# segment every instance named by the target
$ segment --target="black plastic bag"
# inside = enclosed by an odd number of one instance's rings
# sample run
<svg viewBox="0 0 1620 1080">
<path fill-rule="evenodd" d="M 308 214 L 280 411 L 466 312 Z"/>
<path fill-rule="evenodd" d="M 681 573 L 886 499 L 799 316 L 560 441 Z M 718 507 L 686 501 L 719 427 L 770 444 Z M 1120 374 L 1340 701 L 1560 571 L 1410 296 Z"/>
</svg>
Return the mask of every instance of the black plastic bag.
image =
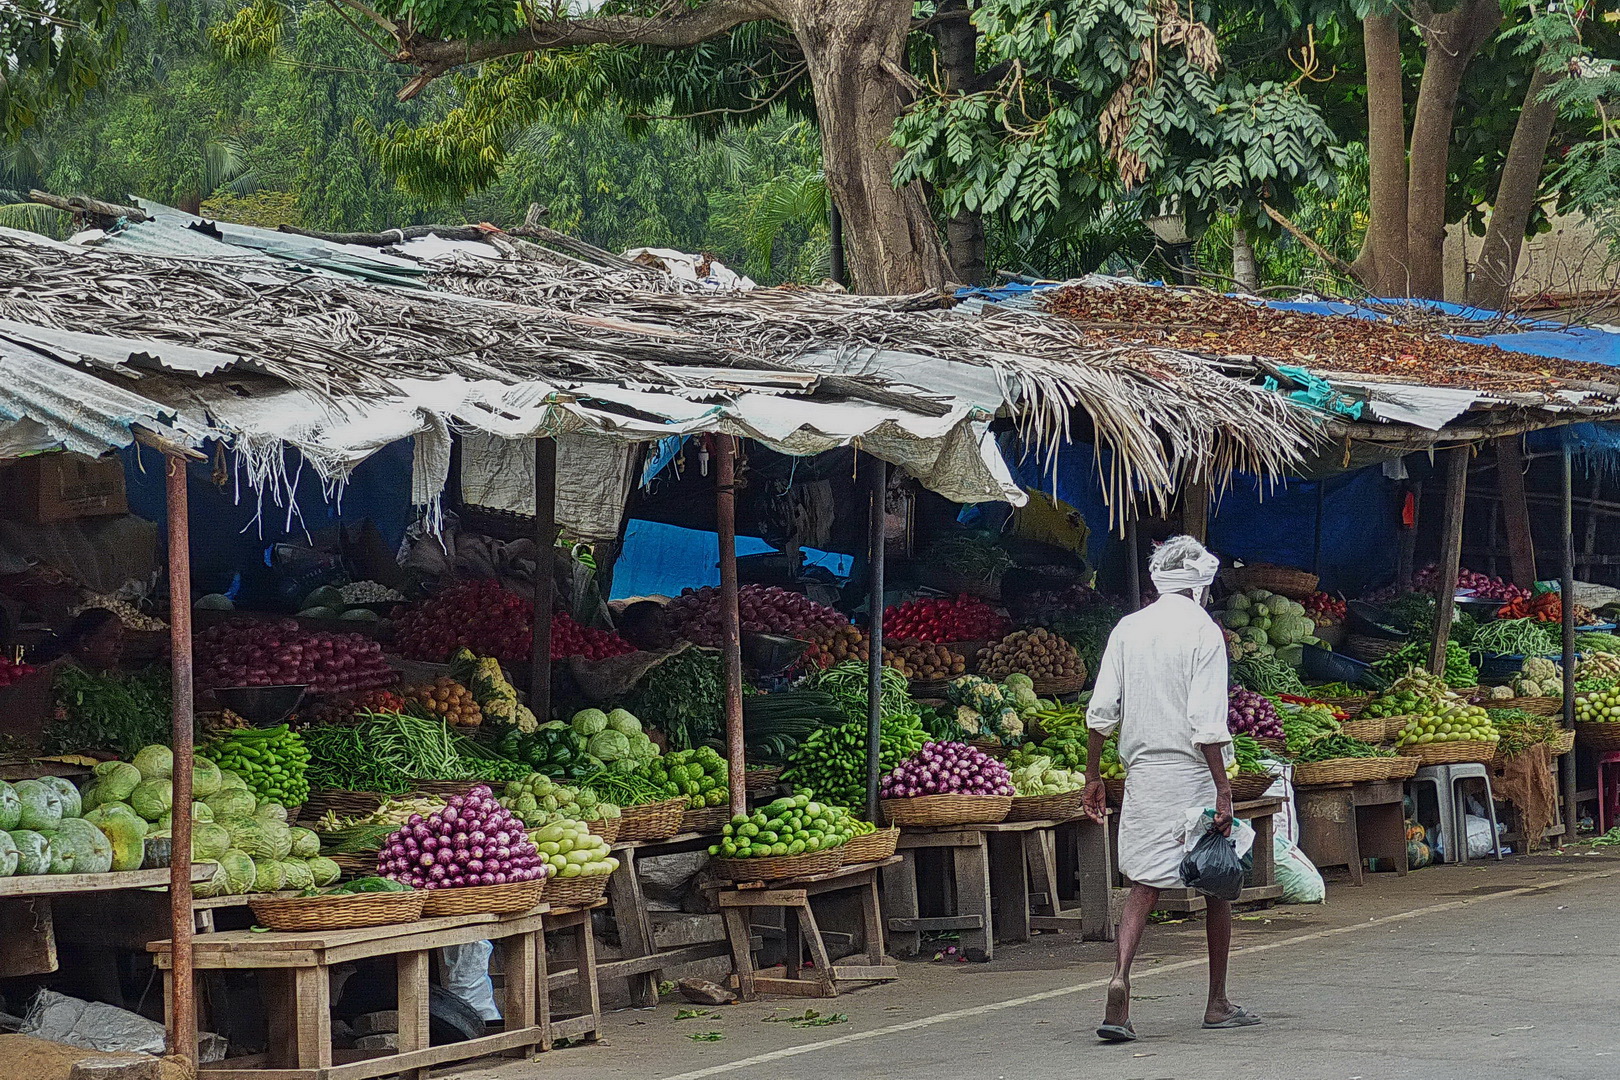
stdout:
<svg viewBox="0 0 1620 1080">
<path fill-rule="evenodd" d="M 1241 862 L 1236 854 L 1234 842 L 1211 827 L 1184 858 L 1181 864 L 1180 873 L 1185 885 L 1213 898 L 1230 901 L 1237 900 L 1241 892 L 1244 872 Z"/>
</svg>

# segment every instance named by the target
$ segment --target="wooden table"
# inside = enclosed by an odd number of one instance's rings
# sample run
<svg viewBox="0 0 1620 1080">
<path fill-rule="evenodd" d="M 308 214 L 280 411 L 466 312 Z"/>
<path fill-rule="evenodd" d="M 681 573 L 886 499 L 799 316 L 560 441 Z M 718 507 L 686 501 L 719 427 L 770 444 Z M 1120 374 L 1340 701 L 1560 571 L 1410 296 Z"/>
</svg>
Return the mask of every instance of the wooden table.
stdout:
<svg viewBox="0 0 1620 1080">
<path fill-rule="evenodd" d="M 1282 809 L 1283 798 L 1274 796 L 1234 803 L 1233 817 L 1251 821 L 1256 834 L 1251 854 L 1250 884 L 1243 889 L 1235 903 L 1269 905 L 1282 896 L 1283 890 L 1277 881 L 1273 837 L 1273 816 Z M 1162 889 L 1157 907 L 1170 912 L 1188 913 L 1202 911 L 1207 906 L 1205 897 L 1192 888 Z"/>
<path fill-rule="evenodd" d="M 664 969 L 728 955 L 728 943 L 721 939 L 660 951 L 656 945 L 652 921 L 641 886 L 638 865 L 640 859 L 709 849 L 717 837 L 709 834 L 683 833 L 665 840 L 633 841 L 614 845 L 613 852 L 620 865 L 610 878 L 608 896 L 619 932 L 622 958 L 601 963 L 597 970 L 601 979 L 623 978 L 627 980 L 632 1006 L 651 1007 L 658 1003 L 657 987 Z"/>
<path fill-rule="evenodd" d="M 540 1020 L 537 987 L 550 984 L 545 972 L 541 939 L 548 905 L 514 916 L 474 915 L 427 919 L 412 923 L 336 931 L 276 932 L 229 931 L 195 937 L 192 951 L 196 970 L 257 970 L 261 973 L 269 1036 L 267 1053 L 230 1059 L 198 1068 L 199 1080 L 355 1080 L 397 1074 L 405 1080 L 423 1080 L 432 1067 L 504 1052 L 528 1057 L 546 1041 Z M 506 984 L 505 1031 L 466 1041 L 432 1047 L 429 1040 L 429 968 L 433 949 L 491 939 L 502 950 Z M 392 1052 L 334 1051 L 331 1028 L 330 969 L 338 964 L 385 955 L 396 956 L 398 980 L 398 1050 Z M 163 972 L 166 1015 L 174 996 L 169 940 L 148 944 Z"/>
<path fill-rule="evenodd" d="M 606 905 L 607 900 L 599 900 L 589 906 L 552 908 L 544 914 L 542 931 L 545 937 L 566 940 L 569 945 L 567 952 L 574 966 L 558 970 L 551 963 L 552 948 L 548 939 L 537 956 L 544 992 L 539 995 L 539 1024 L 542 1030 L 541 1050 L 550 1050 L 557 1040 L 580 1040 L 594 1042 L 599 1037 L 601 1026 L 599 977 L 591 912 Z M 573 991 L 567 1018 L 555 1017 L 550 995 L 557 991 Z"/>
<path fill-rule="evenodd" d="M 1363 885 L 1363 861 L 1370 858 L 1389 859 L 1402 877 L 1407 871 L 1403 782 L 1397 781 L 1376 781 L 1299 788 L 1295 791 L 1300 813 L 1300 848 L 1317 867 L 1347 866 L 1353 886 Z"/>
<path fill-rule="evenodd" d="M 739 994 L 743 1000 L 753 1000 L 760 992 L 793 996 L 836 997 L 841 983 L 889 981 L 898 978 L 898 970 L 884 950 L 883 917 L 877 884 L 880 870 L 901 864 L 900 856 L 876 862 L 856 864 L 821 873 L 777 881 L 718 886 L 717 901 L 725 920 Z M 864 964 L 836 964 L 830 959 L 810 902 L 811 897 L 847 890 L 860 891 L 861 936 L 864 947 Z M 752 909 L 762 907 L 784 909 L 786 947 L 785 978 L 758 976 L 753 959 Z M 803 961 L 807 949 L 811 963 L 806 976 Z"/>
</svg>

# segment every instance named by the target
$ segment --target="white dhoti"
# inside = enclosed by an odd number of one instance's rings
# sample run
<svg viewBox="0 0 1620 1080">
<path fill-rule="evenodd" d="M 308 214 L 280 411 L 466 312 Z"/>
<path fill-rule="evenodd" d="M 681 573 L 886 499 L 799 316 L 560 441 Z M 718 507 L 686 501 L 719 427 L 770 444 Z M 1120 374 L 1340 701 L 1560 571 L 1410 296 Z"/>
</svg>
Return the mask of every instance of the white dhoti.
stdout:
<svg viewBox="0 0 1620 1080">
<path fill-rule="evenodd" d="M 1117 855 L 1119 871 L 1132 882 L 1156 888 L 1181 887 L 1180 865 L 1186 850 L 1181 834 L 1188 809 L 1214 806 L 1216 790 L 1207 763 L 1187 761 L 1141 763 L 1127 773 L 1123 805 L 1120 812 Z"/>
</svg>

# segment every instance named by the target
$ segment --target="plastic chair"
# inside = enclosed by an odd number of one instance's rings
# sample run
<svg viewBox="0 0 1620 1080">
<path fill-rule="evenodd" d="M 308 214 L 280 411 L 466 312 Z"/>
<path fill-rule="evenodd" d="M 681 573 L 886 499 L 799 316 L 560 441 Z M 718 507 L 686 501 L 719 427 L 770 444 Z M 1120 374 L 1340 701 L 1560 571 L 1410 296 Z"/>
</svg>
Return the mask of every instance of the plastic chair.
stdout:
<svg viewBox="0 0 1620 1080">
<path fill-rule="evenodd" d="M 1494 856 L 1499 860 L 1503 858 L 1489 772 L 1485 765 L 1476 762 L 1421 767 L 1411 782 L 1432 784 L 1438 810 L 1441 854 L 1446 862 L 1465 863 L 1469 861 L 1466 825 L 1466 800 L 1458 795 L 1457 786 L 1469 780 L 1479 780 L 1485 788 L 1484 804 L 1491 828 Z"/>
<path fill-rule="evenodd" d="M 1607 751 L 1598 755 L 1596 759 L 1599 831 L 1606 832 L 1620 822 L 1620 751 Z"/>
</svg>

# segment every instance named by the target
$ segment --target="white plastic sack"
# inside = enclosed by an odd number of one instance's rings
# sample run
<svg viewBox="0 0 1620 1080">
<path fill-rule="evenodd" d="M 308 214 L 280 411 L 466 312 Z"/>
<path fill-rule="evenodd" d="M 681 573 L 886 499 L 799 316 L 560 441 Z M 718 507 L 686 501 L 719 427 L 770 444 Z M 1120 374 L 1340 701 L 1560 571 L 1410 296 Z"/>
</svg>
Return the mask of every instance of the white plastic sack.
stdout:
<svg viewBox="0 0 1620 1080">
<path fill-rule="evenodd" d="M 493 952 L 493 944 L 488 941 L 476 941 L 469 944 L 441 947 L 441 957 L 445 965 L 446 989 L 467 1003 L 488 1023 L 502 1018 L 494 998 L 492 981 L 489 972 L 489 962 Z"/>
<path fill-rule="evenodd" d="M 1189 810 L 1177 831 L 1176 835 L 1183 845 L 1185 852 L 1190 853 L 1206 832 L 1215 815 L 1214 808 L 1195 808 Z M 1251 849 L 1255 839 L 1255 830 L 1246 820 L 1233 818 L 1230 836 L 1237 856 L 1241 860 Z"/>
<path fill-rule="evenodd" d="M 1323 877 L 1311 861 L 1296 845 L 1280 835 L 1274 835 L 1273 844 L 1277 881 L 1283 890 L 1282 900 L 1287 903 L 1320 903 L 1325 901 L 1326 888 Z"/>
<path fill-rule="evenodd" d="M 1490 820 L 1469 813 L 1466 817 L 1466 826 L 1468 855 L 1470 859 L 1479 859 L 1493 854 L 1495 850 L 1495 840 Z"/>
</svg>

